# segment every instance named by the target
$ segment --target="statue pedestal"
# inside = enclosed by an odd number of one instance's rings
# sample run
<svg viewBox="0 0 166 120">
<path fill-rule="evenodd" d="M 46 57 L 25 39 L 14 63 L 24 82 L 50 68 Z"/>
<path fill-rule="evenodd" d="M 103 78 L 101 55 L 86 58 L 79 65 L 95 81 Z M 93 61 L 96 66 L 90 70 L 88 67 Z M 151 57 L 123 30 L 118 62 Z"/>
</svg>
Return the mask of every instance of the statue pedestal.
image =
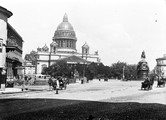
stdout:
<svg viewBox="0 0 166 120">
<path fill-rule="evenodd" d="M 5 91 L 5 84 L 1 84 L 1 88 L 0 89 L 1 91 Z"/>
<path fill-rule="evenodd" d="M 140 80 L 145 80 L 147 78 L 148 74 L 148 70 L 138 70 L 137 75 L 137 79 Z"/>
</svg>

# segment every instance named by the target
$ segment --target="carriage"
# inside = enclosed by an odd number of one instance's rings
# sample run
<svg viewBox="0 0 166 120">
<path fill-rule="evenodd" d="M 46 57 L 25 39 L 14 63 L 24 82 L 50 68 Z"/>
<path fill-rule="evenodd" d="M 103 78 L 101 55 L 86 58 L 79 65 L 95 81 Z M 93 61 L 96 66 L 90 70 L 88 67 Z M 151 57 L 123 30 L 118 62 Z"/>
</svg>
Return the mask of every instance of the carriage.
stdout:
<svg viewBox="0 0 166 120">
<path fill-rule="evenodd" d="M 162 78 L 161 79 L 157 81 L 157 87 L 165 87 L 165 83 L 166 79 Z"/>
<path fill-rule="evenodd" d="M 142 82 L 141 89 L 141 90 L 145 89 L 143 90 L 151 90 L 154 83 L 154 79 L 152 78 L 148 79 L 150 78 L 146 78 L 144 82 Z"/>
<path fill-rule="evenodd" d="M 62 89 L 66 89 L 67 85 L 66 81 L 61 79 L 60 81 L 59 79 L 59 87 L 62 91 Z"/>
</svg>

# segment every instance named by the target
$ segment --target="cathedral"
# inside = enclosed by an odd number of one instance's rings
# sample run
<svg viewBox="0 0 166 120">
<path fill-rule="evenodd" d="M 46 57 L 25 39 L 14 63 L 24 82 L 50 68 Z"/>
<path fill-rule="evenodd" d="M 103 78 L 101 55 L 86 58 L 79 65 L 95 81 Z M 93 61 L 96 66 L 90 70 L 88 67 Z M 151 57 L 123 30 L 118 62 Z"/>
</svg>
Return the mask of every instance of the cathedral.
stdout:
<svg viewBox="0 0 166 120">
<path fill-rule="evenodd" d="M 65 14 L 63 18 L 63 20 L 58 26 L 56 30 L 52 39 L 52 43 L 48 46 L 46 44 L 42 47 L 40 48 L 39 46 L 37 49 L 37 58 L 36 63 L 37 61 L 36 70 L 36 74 L 41 74 L 42 71 L 44 67 L 47 67 L 53 64 L 54 63 L 56 63 L 56 61 L 64 58 L 73 57 L 80 59 L 80 58 L 87 61 L 91 62 L 100 63 L 100 59 L 97 50 L 94 54 L 90 54 L 89 49 L 90 49 L 89 45 L 85 42 L 85 43 L 82 47 L 82 52 L 77 52 L 76 45 L 77 39 L 76 34 L 74 30 L 72 25 L 69 23 L 67 14 Z M 75 63 L 77 63 L 77 59 L 75 59 Z"/>
</svg>

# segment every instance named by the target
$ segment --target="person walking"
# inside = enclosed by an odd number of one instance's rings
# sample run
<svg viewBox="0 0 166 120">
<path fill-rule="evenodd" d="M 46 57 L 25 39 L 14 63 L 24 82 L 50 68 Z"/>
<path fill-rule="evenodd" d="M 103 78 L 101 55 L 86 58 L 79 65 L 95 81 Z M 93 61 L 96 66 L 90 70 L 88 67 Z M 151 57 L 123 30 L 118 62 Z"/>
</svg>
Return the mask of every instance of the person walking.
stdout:
<svg viewBox="0 0 166 120">
<path fill-rule="evenodd" d="M 48 81 L 49 86 L 49 90 L 53 89 L 52 88 L 53 81 L 51 76 Z"/>
</svg>

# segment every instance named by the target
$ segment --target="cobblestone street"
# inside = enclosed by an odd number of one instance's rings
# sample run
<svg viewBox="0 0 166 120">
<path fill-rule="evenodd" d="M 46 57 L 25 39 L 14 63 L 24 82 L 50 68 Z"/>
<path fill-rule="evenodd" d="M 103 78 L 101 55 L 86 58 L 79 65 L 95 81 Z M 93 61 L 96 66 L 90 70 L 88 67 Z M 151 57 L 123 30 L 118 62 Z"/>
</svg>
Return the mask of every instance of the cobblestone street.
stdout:
<svg viewBox="0 0 166 120">
<path fill-rule="evenodd" d="M 68 85 L 66 90 L 59 90 L 57 95 L 55 91 L 49 91 L 47 85 L 41 86 L 29 86 L 29 90 L 27 91 L 17 93 L 9 94 L 1 94 L 1 99 L 8 98 L 43 98 L 58 99 L 62 99 L 81 100 L 99 101 L 112 102 L 131 102 L 150 103 L 157 103 L 166 104 L 166 97 L 165 95 L 166 91 L 165 87 L 163 88 L 157 88 L 157 82 L 154 83 L 153 88 L 153 89 L 148 91 L 146 90 L 141 90 L 141 81 L 126 81 L 114 80 L 110 80 L 107 82 L 95 80 L 93 80 L 88 83 L 82 84 L 78 80 L 77 83 Z"/>
</svg>

